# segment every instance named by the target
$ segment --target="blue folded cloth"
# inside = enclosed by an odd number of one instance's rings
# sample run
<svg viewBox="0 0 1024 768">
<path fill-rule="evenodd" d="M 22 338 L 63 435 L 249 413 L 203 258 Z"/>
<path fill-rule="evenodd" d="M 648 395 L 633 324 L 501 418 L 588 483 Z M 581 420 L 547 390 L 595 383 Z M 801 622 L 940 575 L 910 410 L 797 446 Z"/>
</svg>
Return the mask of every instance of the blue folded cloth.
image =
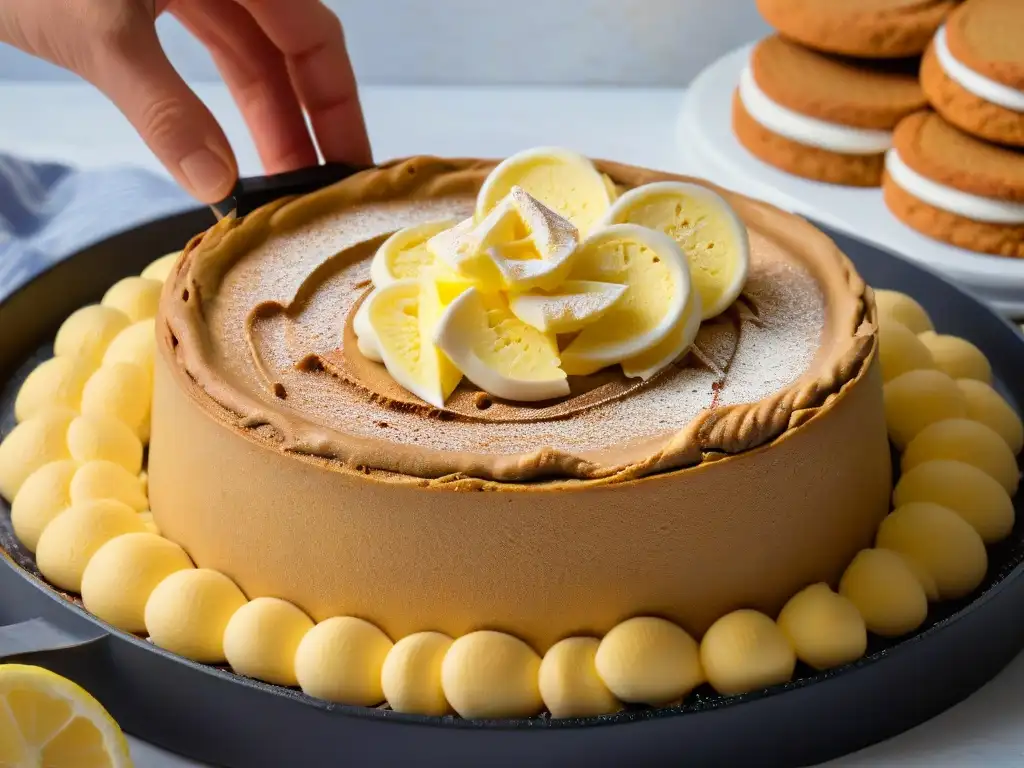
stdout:
<svg viewBox="0 0 1024 768">
<path fill-rule="evenodd" d="M 198 204 L 171 180 L 143 169 L 127 167 L 81 170 L 57 163 L 33 162 L 0 153 L 0 298 L 12 292 L 50 265 L 90 244 L 153 219 L 179 212 Z"/>
</svg>

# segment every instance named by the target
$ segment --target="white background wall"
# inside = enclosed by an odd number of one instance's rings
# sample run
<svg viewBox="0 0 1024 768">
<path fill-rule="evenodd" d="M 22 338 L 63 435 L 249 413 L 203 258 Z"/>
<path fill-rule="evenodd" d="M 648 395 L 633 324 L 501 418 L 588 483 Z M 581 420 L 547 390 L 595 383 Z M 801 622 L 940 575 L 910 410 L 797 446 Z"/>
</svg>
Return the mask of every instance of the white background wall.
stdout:
<svg viewBox="0 0 1024 768">
<path fill-rule="evenodd" d="M 671 86 L 684 85 L 712 60 L 740 44 L 767 34 L 767 27 L 757 14 L 753 0 L 326 0 L 344 22 L 357 75 L 363 84 L 492 84 L 496 83 Z M 203 48 L 171 18 L 162 18 L 157 25 L 171 58 L 184 75 L 191 80 L 212 80 L 218 76 Z M 0 44 L 0 79 L 70 79 L 63 71 Z"/>
</svg>

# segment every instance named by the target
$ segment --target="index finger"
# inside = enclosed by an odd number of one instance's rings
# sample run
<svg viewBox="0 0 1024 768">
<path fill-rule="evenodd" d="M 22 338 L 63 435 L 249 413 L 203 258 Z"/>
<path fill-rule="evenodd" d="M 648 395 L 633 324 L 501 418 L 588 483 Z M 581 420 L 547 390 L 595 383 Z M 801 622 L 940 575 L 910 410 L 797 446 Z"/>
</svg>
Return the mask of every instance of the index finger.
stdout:
<svg viewBox="0 0 1024 768">
<path fill-rule="evenodd" d="M 270 39 L 284 55 L 292 82 L 300 101 L 307 112 L 320 150 L 326 160 L 362 164 L 372 164 L 372 156 L 354 75 L 346 48 L 342 26 L 337 16 L 318 0 L 296 0 L 286 3 L 275 0 L 235 0 L 245 7 Z"/>
</svg>

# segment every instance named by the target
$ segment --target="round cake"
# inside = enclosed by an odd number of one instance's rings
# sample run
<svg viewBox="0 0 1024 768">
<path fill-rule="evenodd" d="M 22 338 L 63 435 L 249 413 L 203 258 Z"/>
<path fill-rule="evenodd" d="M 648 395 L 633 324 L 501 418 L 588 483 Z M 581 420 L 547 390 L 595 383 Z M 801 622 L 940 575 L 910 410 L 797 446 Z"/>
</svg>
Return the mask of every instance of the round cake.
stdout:
<svg viewBox="0 0 1024 768">
<path fill-rule="evenodd" d="M 567 377 L 567 394 L 529 403 L 496 396 L 463 379 L 439 407 L 415 396 L 363 351 L 356 320 L 371 290 L 371 260 L 389 234 L 415 225 L 470 216 L 494 162 L 415 157 L 363 172 L 314 194 L 270 204 L 243 218 L 227 218 L 191 242 L 165 284 L 157 321 L 157 352 L 148 473 L 151 511 L 162 534 L 182 546 L 198 567 L 223 572 L 248 596 L 286 599 L 317 621 L 343 615 L 372 621 L 393 639 L 430 629 L 458 637 L 479 629 L 511 632 L 541 652 L 573 633 L 602 635 L 632 616 L 663 616 L 698 637 L 723 615 L 747 607 L 774 616 L 797 591 L 818 581 L 835 585 L 857 552 L 871 545 L 888 508 L 892 482 L 872 294 L 831 239 L 793 215 L 692 180 L 612 163 L 595 163 L 619 196 L 652 182 L 693 182 L 720 194 L 739 216 L 749 239 L 749 269 L 740 295 L 726 310 L 702 323 L 688 354 L 646 378 L 628 378 L 616 367 Z"/>
</svg>

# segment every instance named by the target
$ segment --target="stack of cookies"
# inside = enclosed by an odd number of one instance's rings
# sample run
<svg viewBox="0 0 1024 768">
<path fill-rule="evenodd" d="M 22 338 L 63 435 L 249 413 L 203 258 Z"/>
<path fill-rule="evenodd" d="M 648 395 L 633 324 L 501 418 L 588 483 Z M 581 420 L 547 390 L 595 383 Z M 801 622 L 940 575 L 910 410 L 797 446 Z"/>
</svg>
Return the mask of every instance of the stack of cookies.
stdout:
<svg viewBox="0 0 1024 768">
<path fill-rule="evenodd" d="M 885 202 L 897 218 L 928 236 L 974 251 L 1024 258 L 1024 0 L 756 0 L 760 12 L 778 33 L 757 43 L 733 99 L 733 128 L 740 142 L 759 159 L 782 170 L 812 180 L 859 187 L 883 187 Z"/>
</svg>

